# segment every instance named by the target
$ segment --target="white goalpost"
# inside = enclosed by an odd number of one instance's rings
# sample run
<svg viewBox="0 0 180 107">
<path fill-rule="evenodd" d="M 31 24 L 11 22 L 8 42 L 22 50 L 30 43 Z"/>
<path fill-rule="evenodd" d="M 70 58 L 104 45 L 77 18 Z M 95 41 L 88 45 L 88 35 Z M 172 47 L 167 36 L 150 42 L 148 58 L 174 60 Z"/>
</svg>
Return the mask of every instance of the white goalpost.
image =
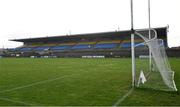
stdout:
<svg viewBox="0 0 180 107">
<path fill-rule="evenodd" d="M 153 89 L 171 91 L 177 91 L 176 85 L 174 81 L 174 71 L 172 70 L 168 61 L 168 57 L 167 57 L 165 49 L 163 40 L 157 38 L 157 34 L 156 30 L 151 28 L 150 4 L 150 0 L 148 0 L 148 13 L 149 27 L 148 29 L 140 30 L 134 30 L 133 19 L 133 0 L 131 0 L 131 31 L 132 29 L 131 38 L 131 47 L 132 67 L 132 86 L 135 87 L 149 88 Z M 135 44 L 135 40 L 137 39 L 144 42 L 142 42 L 137 44 Z M 145 56 L 147 57 L 141 57 L 140 53 L 144 55 L 141 56 Z"/>
</svg>

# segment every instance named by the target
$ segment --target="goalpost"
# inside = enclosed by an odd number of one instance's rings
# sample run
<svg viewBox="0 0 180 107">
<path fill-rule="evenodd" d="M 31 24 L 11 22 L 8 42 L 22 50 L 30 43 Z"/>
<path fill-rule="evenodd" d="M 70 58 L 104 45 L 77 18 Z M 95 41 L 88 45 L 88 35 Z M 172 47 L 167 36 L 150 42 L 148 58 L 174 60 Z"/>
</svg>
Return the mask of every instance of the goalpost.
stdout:
<svg viewBox="0 0 180 107">
<path fill-rule="evenodd" d="M 157 31 L 151 28 L 150 4 L 150 0 L 148 0 L 148 13 L 149 27 L 148 29 L 140 30 L 134 30 L 133 19 L 133 0 L 131 0 L 131 31 L 132 29 L 131 38 L 131 47 L 132 67 L 132 86 L 134 87 L 149 88 L 159 90 L 173 91 L 177 91 L 177 89 L 174 80 L 174 72 L 171 68 L 166 54 L 163 40 L 157 38 Z M 138 40 L 143 41 L 143 42 L 136 44 L 135 40 Z"/>
</svg>

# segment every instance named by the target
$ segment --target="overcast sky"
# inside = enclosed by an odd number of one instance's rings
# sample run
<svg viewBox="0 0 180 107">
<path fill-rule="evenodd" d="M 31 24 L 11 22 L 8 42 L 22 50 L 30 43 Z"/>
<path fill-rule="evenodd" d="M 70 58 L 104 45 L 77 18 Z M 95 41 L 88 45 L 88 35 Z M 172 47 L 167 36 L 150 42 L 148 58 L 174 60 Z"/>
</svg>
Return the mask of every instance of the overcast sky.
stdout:
<svg viewBox="0 0 180 107">
<path fill-rule="evenodd" d="M 130 0 L 0 0 L 0 48 L 4 47 L 9 48 L 16 47 L 22 45 L 21 43 L 7 41 L 10 39 L 28 38 L 37 37 L 52 36 L 69 34 L 71 31 L 71 34 L 87 33 L 100 32 L 114 31 L 118 29 L 123 30 L 130 30 Z M 180 46 L 180 0 L 151 0 L 151 4 L 152 6 L 151 10 L 152 14 L 152 27 L 164 27 L 168 25 L 170 26 L 168 37 L 168 42 L 170 47 Z M 135 28 L 148 28 L 148 19 L 147 6 L 148 0 L 134 0 L 134 14 Z"/>
</svg>

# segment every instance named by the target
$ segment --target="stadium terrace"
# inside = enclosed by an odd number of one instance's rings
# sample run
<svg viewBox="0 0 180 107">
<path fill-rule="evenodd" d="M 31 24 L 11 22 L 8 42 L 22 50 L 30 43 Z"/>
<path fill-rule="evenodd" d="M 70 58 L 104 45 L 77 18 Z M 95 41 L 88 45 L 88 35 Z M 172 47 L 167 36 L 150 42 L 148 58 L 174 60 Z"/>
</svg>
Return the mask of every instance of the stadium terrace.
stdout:
<svg viewBox="0 0 180 107">
<path fill-rule="evenodd" d="M 98 33 L 84 34 L 66 35 L 58 36 L 46 37 L 36 38 L 18 39 L 14 39 L 9 41 L 22 42 L 23 42 L 23 46 L 18 47 L 14 49 L 8 49 L 8 54 L 6 54 L 6 55 L 14 57 L 14 56 L 19 57 L 29 57 L 33 56 L 38 57 L 42 57 L 46 56 L 51 57 L 91 57 L 96 56 L 100 58 L 105 57 L 130 57 L 131 55 L 130 49 L 131 47 L 131 39 L 130 41 L 131 31 L 129 30 L 125 31 L 105 32 Z M 156 31 L 158 36 L 158 39 L 163 39 L 165 47 L 167 47 L 167 27 L 162 27 L 160 28 L 155 28 Z M 138 52 L 139 54 L 146 53 L 145 49 L 145 45 L 140 45 L 142 46 L 138 46 L 139 51 Z M 135 39 L 135 44 L 137 44 L 143 42 L 143 40 L 137 36 Z"/>
</svg>

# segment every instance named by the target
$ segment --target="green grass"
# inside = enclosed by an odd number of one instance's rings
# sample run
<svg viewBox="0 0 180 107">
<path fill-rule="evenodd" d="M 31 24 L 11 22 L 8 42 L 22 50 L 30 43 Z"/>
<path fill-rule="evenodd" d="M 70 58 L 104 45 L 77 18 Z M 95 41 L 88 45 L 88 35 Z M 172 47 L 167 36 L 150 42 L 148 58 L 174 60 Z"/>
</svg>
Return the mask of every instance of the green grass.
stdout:
<svg viewBox="0 0 180 107">
<path fill-rule="evenodd" d="M 90 105 L 97 106 L 111 106 L 115 104 L 117 100 L 123 97 L 131 88 L 131 61 L 129 58 L 115 59 L 84 59 L 72 58 L 42 59 L 18 58 L 20 59 L 12 58 L 2 58 L 0 61 L 0 105 L 5 105 L 9 106 L 16 105 L 27 105 L 50 106 L 54 106 L 58 105 L 65 106 L 75 106 L 73 105 L 81 106 Z M 156 106 L 161 105 L 180 105 L 180 96 L 178 93 L 161 91 L 143 88 L 139 89 L 135 89 L 120 105 L 152 105 Z M 175 80 L 178 88 L 180 89 L 180 59 L 176 58 L 171 58 L 170 61 L 173 70 L 176 71 Z M 17 89 L 13 89 L 22 86 L 27 86 Z"/>
</svg>

